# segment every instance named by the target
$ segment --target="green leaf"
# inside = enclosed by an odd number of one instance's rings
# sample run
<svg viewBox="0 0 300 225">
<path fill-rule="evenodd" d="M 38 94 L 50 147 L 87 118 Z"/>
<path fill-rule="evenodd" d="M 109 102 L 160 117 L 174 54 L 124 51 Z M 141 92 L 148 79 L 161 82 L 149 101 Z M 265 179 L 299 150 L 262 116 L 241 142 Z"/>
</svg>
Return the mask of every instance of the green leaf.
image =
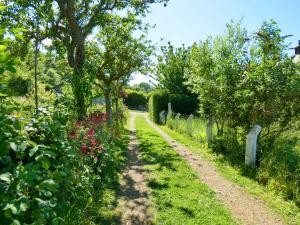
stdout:
<svg viewBox="0 0 300 225">
<path fill-rule="evenodd" d="M 4 73 L 4 71 L 5 71 L 3 67 L 0 67 L 0 75 Z"/>
<path fill-rule="evenodd" d="M 9 65 L 11 66 L 7 66 L 7 70 L 13 73 L 16 73 L 17 72 L 15 68 L 16 67 Z"/>
<path fill-rule="evenodd" d="M 40 146 L 36 146 L 29 151 L 29 156 L 31 157 L 38 151 L 39 147 Z"/>
<path fill-rule="evenodd" d="M 2 11 L 6 9 L 8 7 L 6 6 L 2 3 L 0 3 L 0 11 Z"/>
<path fill-rule="evenodd" d="M 8 52 L 4 52 L 0 54 L 0 63 L 6 63 L 8 61 L 9 57 L 9 53 Z"/>
<path fill-rule="evenodd" d="M 0 36 L 4 34 L 6 30 L 4 28 L 0 28 Z"/>
<path fill-rule="evenodd" d="M 27 203 L 22 202 L 20 205 L 20 210 L 23 212 L 27 211 L 27 210 L 29 207 Z"/>
<path fill-rule="evenodd" d="M 27 30 L 27 29 L 20 27 L 12 29 L 12 32 L 16 34 L 17 33 L 22 32 L 26 32 Z"/>
<path fill-rule="evenodd" d="M 23 35 L 16 33 L 15 36 L 17 39 L 24 40 Z"/>
<path fill-rule="evenodd" d="M 0 43 L 0 51 L 4 51 L 8 48 L 7 47 L 6 45 L 1 45 Z"/>
<path fill-rule="evenodd" d="M 8 203 L 3 209 L 4 210 L 9 210 L 13 213 L 11 214 L 17 214 L 18 211 L 17 210 L 16 206 L 12 204 Z"/>
<path fill-rule="evenodd" d="M 93 202 L 93 198 L 91 197 L 89 197 L 88 200 L 88 204 L 91 204 Z"/>
<path fill-rule="evenodd" d="M 34 198 L 37 202 L 39 207 L 43 208 L 52 207 L 52 208 L 56 206 L 56 203 L 55 202 L 47 201 L 43 200 L 39 198 Z"/>
<path fill-rule="evenodd" d="M 14 219 L 12 223 L 12 225 L 21 225 L 21 224 L 18 220 Z"/>
<path fill-rule="evenodd" d="M 40 186 L 44 189 L 46 189 L 52 191 L 56 191 L 59 187 L 59 186 L 54 180 L 50 179 L 43 181 Z"/>
<path fill-rule="evenodd" d="M 10 148 L 15 151 L 17 151 L 18 147 L 18 145 L 16 143 L 12 142 L 10 144 Z"/>
<path fill-rule="evenodd" d="M 9 184 L 11 183 L 11 175 L 8 171 L 7 173 L 4 173 L 0 175 L 0 180 L 1 180 Z"/>
</svg>

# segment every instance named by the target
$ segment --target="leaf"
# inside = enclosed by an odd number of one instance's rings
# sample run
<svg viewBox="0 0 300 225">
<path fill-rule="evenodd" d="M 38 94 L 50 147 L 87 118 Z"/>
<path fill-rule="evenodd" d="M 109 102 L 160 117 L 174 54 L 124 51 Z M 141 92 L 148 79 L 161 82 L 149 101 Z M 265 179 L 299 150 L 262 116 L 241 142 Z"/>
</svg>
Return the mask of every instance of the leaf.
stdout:
<svg viewBox="0 0 300 225">
<path fill-rule="evenodd" d="M 4 51 L 8 48 L 7 47 L 6 45 L 1 45 L 0 43 L 0 51 Z"/>
<path fill-rule="evenodd" d="M 0 175 L 0 180 L 1 180 L 9 184 L 11 183 L 11 174 L 8 172 Z"/>
<path fill-rule="evenodd" d="M 39 207 L 43 208 L 48 207 L 49 203 L 49 201 L 45 201 L 39 198 L 34 198 L 37 202 Z"/>
<path fill-rule="evenodd" d="M 20 210 L 23 212 L 27 211 L 27 210 L 29 207 L 27 203 L 22 202 L 20 205 Z"/>
<path fill-rule="evenodd" d="M 40 146 L 36 146 L 29 151 L 29 156 L 31 157 L 38 151 L 39 147 Z"/>
<path fill-rule="evenodd" d="M 21 32 L 25 32 L 28 30 L 22 27 L 19 27 L 17 28 L 12 29 L 12 32 L 16 34 L 17 33 Z"/>
<path fill-rule="evenodd" d="M 12 142 L 10 144 L 10 148 L 15 151 L 17 151 L 18 147 L 16 143 Z"/>
<path fill-rule="evenodd" d="M 44 208 L 48 207 L 52 207 L 52 208 L 56 206 L 56 203 L 54 202 L 51 203 L 51 201 L 46 201 L 39 198 L 34 198 L 37 202 L 39 207 Z"/>
<path fill-rule="evenodd" d="M 91 197 L 89 197 L 88 200 L 88 204 L 91 204 L 93 202 L 93 198 Z"/>
<path fill-rule="evenodd" d="M 8 52 L 4 52 L 0 54 L 0 63 L 6 63 L 8 61 L 9 57 L 9 53 Z"/>
<path fill-rule="evenodd" d="M 3 209 L 4 210 L 12 210 L 10 211 L 14 214 L 18 214 L 16 213 L 18 212 L 16 206 L 12 204 L 8 203 Z"/>
<path fill-rule="evenodd" d="M 46 189 L 52 191 L 56 191 L 59 187 L 59 186 L 54 180 L 50 179 L 43 181 L 40 186 L 44 189 Z"/>
<path fill-rule="evenodd" d="M 21 225 L 21 224 L 18 220 L 14 219 L 12 223 L 12 225 Z"/>
<path fill-rule="evenodd" d="M 0 11 L 2 11 L 6 9 L 8 7 L 6 6 L 2 3 L 0 3 Z"/>
<path fill-rule="evenodd" d="M 7 70 L 13 73 L 16 73 L 17 72 L 15 68 L 16 67 L 9 65 L 11 66 L 7 66 Z"/>
<path fill-rule="evenodd" d="M 16 33 L 15 36 L 17 39 L 24 40 L 23 35 Z"/>
</svg>

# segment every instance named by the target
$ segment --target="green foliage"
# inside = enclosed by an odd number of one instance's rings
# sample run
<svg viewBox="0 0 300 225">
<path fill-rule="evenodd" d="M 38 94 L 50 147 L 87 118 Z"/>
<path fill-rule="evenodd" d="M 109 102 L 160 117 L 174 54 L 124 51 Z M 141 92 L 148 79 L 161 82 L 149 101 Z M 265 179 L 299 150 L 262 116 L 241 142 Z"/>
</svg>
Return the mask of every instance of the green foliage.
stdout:
<svg viewBox="0 0 300 225">
<path fill-rule="evenodd" d="M 167 92 L 163 90 L 156 90 L 158 91 L 154 91 L 150 94 L 149 103 L 149 110 L 150 118 L 156 123 L 160 122 L 159 121 L 159 113 L 163 110 L 167 111 L 168 109 L 168 103 L 170 102 L 172 106 L 172 111 L 175 113 L 179 113 L 188 115 L 191 114 L 196 113 L 196 112 L 198 108 L 198 101 L 196 97 L 193 97 L 184 95 L 174 94 L 170 94 Z"/>
<path fill-rule="evenodd" d="M 150 117 L 155 123 L 159 123 L 159 113 L 163 110 L 167 110 L 168 100 L 169 99 L 168 96 L 169 96 L 167 92 L 165 91 L 160 90 L 156 90 L 150 94 L 148 108 L 149 106 L 149 113 Z"/>
<path fill-rule="evenodd" d="M 132 88 L 136 90 L 145 92 L 147 93 L 151 91 L 152 89 L 153 91 L 153 86 L 150 84 L 146 82 L 141 82 L 141 83 L 133 85 Z"/>
<path fill-rule="evenodd" d="M 187 81 L 184 75 L 185 70 L 188 66 L 190 54 L 190 49 L 183 46 L 179 48 L 174 48 L 169 42 L 168 46 L 161 47 L 162 55 L 158 57 L 158 62 L 156 70 L 156 78 L 159 83 L 159 86 L 164 89 L 173 94 L 192 95 L 185 82 Z"/>
<path fill-rule="evenodd" d="M 32 89 L 32 82 L 30 79 L 21 77 L 22 76 L 12 76 L 8 81 L 8 88 L 15 94 L 20 96 L 28 94 Z"/>
<path fill-rule="evenodd" d="M 251 42 L 245 29 L 242 28 L 239 22 L 236 26 L 232 23 L 227 25 L 227 30 L 225 35 L 219 36 L 213 40 L 209 39 L 199 44 L 192 47 L 190 64 L 187 70 L 186 76 L 193 92 L 199 96 L 200 102 L 200 109 L 207 116 L 213 116 L 218 123 L 223 125 L 225 121 L 229 122 L 234 127 L 241 126 L 247 132 L 256 122 L 266 128 L 275 123 L 279 123 L 283 127 L 287 125 L 291 119 L 299 113 L 297 101 L 300 85 L 299 75 L 296 71 L 296 67 L 286 53 L 287 47 L 284 43 L 284 37 L 281 37 L 280 30 L 275 22 L 271 21 L 270 23 L 264 22 L 256 36 L 254 36 Z"/>
<path fill-rule="evenodd" d="M 125 105 L 129 107 L 131 109 L 136 109 L 141 107 L 146 109 L 147 105 L 147 95 L 143 92 L 142 91 L 130 90 L 127 89 L 126 92 L 127 92 L 127 96 L 124 100 Z"/>
<path fill-rule="evenodd" d="M 71 127 L 69 122 L 73 117 L 59 102 L 54 108 L 41 109 L 38 117 L 32 118 L 13 113 L 21 107 L 14 103 L 5 100 L 1 101 L 0 119 L 0 184 L 0 217 L 2 223 L 9 224 L 15 221 L 30 224 L 54 224 L 71 223 L 82 218 L 87 207 L 94 201 L 99 201 L 101 194 L 100 190 L 103 190 L 116 181 L 120 166 L 120 149 L 116 148 L 105 130 L 101 127 L 95 131 L 94 141 L 101 144 L 101 151 L 97 155 L 88 155 L 82 154 L 82 140 L 71 140 L 68 133 Z M 78 132 L 83 135 L 87 132 L 81 128 L 77 128 Z"/>
</svg>

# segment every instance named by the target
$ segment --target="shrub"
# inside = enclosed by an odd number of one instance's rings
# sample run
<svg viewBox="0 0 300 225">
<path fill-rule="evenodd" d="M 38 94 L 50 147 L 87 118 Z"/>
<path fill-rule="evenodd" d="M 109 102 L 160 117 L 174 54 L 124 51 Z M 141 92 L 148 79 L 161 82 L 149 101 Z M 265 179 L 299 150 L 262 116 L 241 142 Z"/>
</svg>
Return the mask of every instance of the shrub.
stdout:
<svg viewBox="0 0 300 225">
<path fill-rule="evenodd" d="M 19 107 L 5 99 L 0 106 L 0 192 L 0 216 L 2 224 L 59 224 L 80 219 L 88 205 L 99 197 L 94 193 L 99 193 L 104 184 L 118 176 L 108 176 L 115 172 L 116 162 L 113 156 L 112 142 L 101 124 L 107 117 L 103 114 L 92 115 L 86 121 L 79 121 L 71 127 L 69 122 L 72 118 L 68 112 L 58 105 L 53 109 L 41 110 L 37 117 L 27 118 L 13 115 L 13 110 Z M 76 132 L 72 128 L 76 127 Z"/>
<path fill-rule="evenodd" d="M 173 112 L 178 113 L 189 115 L 190 114 L 196 113 L 196 112 L 198 108 L 198 101 L 196 97 L 187 96 L 187 95 L 170 94 L 165 91 L 161 90 L 157 90 L 159 91 L 152 92 L 152 93 L 149 99 L 149 109 L 150 117 L 154 122 L 158 123 L 159 121 L 159 113 L 163 110 L 167 110 L 168 108 L 168 102 L 170 102 L 171 103 Z"/>
<path fill-rule="evenodd" d="M 147 104 L 147 96 L 144 92 L 140 91 L 131 90 L 127 90 L 128 94 L 124 101 L 125 105 L 132 109 L 135 109 L 141 107 L 146 108 Z"/>
<path fill-rule="evenodd" d="M 21 95 L 19 96 L 25 95 L 31 91 L 32 87 L 32 83 L 30 79 L 21 77 L 22 76 L 12 76 L 8 81 L 8 88 L 14 93 L 12 94 Z"/>
<path fill-rule="evenodd" d="M 168 98 L 168 93 L 164 91 L 160 90 L 159 90 L 151 93 L 149 100 L 149 113 L 150 117 L 155 123 L 159 123 L 159 113 L 163 110 L 167 110 Z"/>
</svg>

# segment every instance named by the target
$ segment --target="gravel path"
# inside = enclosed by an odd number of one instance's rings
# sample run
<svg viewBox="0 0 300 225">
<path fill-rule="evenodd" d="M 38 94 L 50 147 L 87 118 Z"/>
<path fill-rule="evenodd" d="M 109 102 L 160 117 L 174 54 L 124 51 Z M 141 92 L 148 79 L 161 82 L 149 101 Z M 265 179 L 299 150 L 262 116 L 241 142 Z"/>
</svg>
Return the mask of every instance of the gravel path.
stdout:
<svg viewBox="0 0 300 225">
<path fill-rule="evenodd" d="M 193 155 L 189 149 L 183 145 L 173 139 L 151 121 L 149 119 L 145 114 L 143 114 L 148 122 L 168 143 L 171 146 L 185 159 L 194 171 L 198 174 L 201 181 L 207 184 L 210 188 L 216 192 L 218 198 L 222 201 L 225 206 L 231 210 L 232 214 L 241 224 L 250 225 L 282 225 L 284 224 L 280 217 L 267 207 L 263 201 L 256 197 L 252 196 L 245 192 L 242 188 L 235 184 L 227 180 L 219 174 L 211 163 L 203 159 L 198 156 Z"/>
<path fill-rule="evenodd" d="M 135 128 L 135 118 L 136 114 L 132 112 L 130 119 L 129 127 L 130 133 L 129 139 L 128 154 L 128 163 L 127 167 L 122 175 L 121 185 L 120 190 L 121 190 L 119 202 L 118 206 L 118 210 L 121 216 L 121 221 L 122 225 L 145 225 L 152 224 L 153 215 L 150 211 L 150 203 L 148 199 L 148 192 L 146 182 L 144 176 L 146 172 L 143 168 L 143 163 L 139 160 L 138 143 Z"/>
</svg>

